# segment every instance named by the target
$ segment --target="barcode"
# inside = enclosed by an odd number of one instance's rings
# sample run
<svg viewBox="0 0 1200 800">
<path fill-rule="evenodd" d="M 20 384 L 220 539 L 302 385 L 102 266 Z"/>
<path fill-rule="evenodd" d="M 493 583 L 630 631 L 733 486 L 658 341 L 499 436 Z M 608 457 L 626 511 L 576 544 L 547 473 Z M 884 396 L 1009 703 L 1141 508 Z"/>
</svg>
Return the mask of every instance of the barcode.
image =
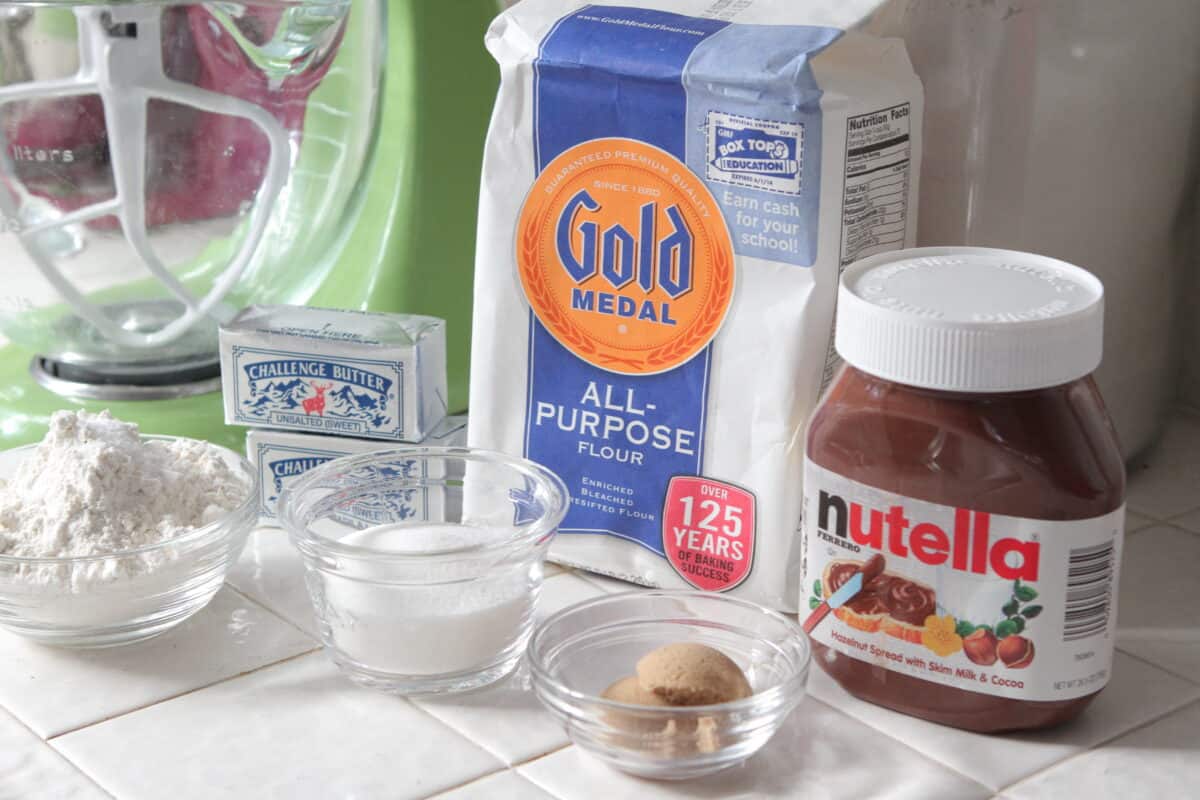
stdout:
<svg viewBox="0 0 1200 800">
<path fill-rule="evenodd" d="M 1064 631 L 1064 641 L 1071 641 L 1092 636 L 1107 630 L 1111 613 L 1115 546 L 1113 542 L 1070 550 L 1069 556 Z"/>
</svg>

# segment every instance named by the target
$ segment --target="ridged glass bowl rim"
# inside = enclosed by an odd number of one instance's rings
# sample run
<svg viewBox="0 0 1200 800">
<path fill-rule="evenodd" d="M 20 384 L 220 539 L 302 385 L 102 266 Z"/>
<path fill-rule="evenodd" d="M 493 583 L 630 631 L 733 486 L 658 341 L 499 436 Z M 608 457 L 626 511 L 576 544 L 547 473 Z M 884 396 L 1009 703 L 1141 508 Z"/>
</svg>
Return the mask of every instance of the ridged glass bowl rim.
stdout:
<svg viewBox="0 0 1200 800">
<path fill-rule="evenodd" d="M 250 516 L 257 508 L 259 489 L 258 475 L 248 460 L 236 451 L 202 440 L 186 437 L 155 434 L 140 434 L 140 439 L 165 442 L 178 441 L 200 442 L 214 448 L 231 458 L 249 479 L 247 496 L 237 507 L 227 512 L 214 521 L 170 539 L 136 548 L 95 555 L 54 557 L 25 557 L 0 554 L 0 565 L 57 565 L 95 563 L 141 555 L 182 546 L 201 545 L 239 533 L 240 526 L 231 523 L 244 516 Z M 38 442 L 4 450 L 1 455 L 8 457 L 24 452 L 31 452 L 38 447 Z M 251 518 L 244 527 L 247 532 L 254 525 Z"/>
<path fill-rule="evenodd" d="M 277 506 L 279 519 L 298 548 L 310 555 L 332 555 L 361 559 L 366 558 L 404 563 L 463 560 L 536 546 L 554 534 L 569 508 L 569 494 L 565 483 L 551 470 L 531 460 L 483 448 L 411 445 L 338 458 L 308 470 L 281 494 Z M 363 546 L 345 544 L 335 539 L 313 532 L 305 521 L 312 503 L 301 498 L 318 484 L 339 474 L 373 464 L 412 458 L 453 459 L 504 467 L 529 480 L 535 488 L 535 496 L 542 504 L 544 511 L 537 520 L 526 526 L 506 526 L 514 535 L 472 546 L 404 553 Z M 391 478 L 397 488 L 437 485 L 443 478 Z M 352 487 L 337 491 L 349 498 L 356 495 Z M 363 486 L 380 483 L 372 480 Z"/>
<path fill-rule="evenodd" d="M 535 686 L 547 689 L 560 697 L 582 704 L 588 704 L 617 711 L 638 712 L 645 716 L 661 716 L 666 719 L 745 711 L 761 714 L 773 709 L 784 707 L 795 698 L 795 703 L 803 695 L 812 656 L 812 648 L 808 637 L 797 622 L 778 612 L 746 599 L 704 591 L 659 589 L 625 591 L 588 599 L 564 608 L 536 625 L 527 648 L 527 659 Z M 706 705 L 665 707 L 624 703 L 574 689 L 552 675 L 537 654 L 541 640 L 554 625 L 574 613 L 621 600 L 664 598 L 696 599 L 739 607 L 759 613 L 783 626 L 791 642 L 800 652 L 794 664 L 789 658 L 790 670 L 777 684 L 738 700 Z"/>
</svg>

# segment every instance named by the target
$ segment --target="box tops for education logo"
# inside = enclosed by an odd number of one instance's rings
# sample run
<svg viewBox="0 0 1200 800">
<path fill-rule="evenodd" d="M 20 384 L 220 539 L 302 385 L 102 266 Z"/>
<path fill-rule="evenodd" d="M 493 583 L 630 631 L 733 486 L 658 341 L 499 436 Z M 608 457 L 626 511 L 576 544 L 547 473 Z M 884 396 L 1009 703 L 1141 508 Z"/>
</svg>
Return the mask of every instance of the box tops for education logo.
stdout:
<svg viewBox="0 0 1200 800">
<path fill-rule="evenodd" d="M 381 429 L 393 423 L 388 403 L 393 399 L 394 380 L 378 373 L 343 363 L 308 358 L 284 358 L 243 364 L 243 377 L 249 390 L 241 401 L 241 414 L 248 418 L 270 422 L 278 414 L 325 417 L 356 421 L 372 429 Z"/>
<path fill-rule="evenodd" d="M 755 119 L 717 112 L 709 112 L 707 124 L 707 175 L 709 179 L 739 186 L 792 195 L 799 194 L 801 186 L 804 125 L 800 124 Z"/>
</svg>

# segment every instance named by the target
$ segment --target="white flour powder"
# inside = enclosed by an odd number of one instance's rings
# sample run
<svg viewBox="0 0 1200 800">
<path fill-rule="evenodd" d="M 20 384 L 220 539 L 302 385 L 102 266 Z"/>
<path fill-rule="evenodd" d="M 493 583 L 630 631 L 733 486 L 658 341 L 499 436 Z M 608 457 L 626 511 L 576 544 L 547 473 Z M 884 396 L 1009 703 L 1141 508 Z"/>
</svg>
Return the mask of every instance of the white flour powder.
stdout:
<svg viewBox="0 0 1200 800">
<path fill-rule="evenodd" d="M 0 554 L 21 557 L 61 557 L 90 556 L 125 551 L 164 542 L 216 520 L 243 502 L 249 490 L 249 478 L 231 466 L 217 447 L 193 440 L 142 441 L 136 425 L 117 420 L 108 413 L 65 412 L 54 413 L 47 436 L 17 468 L 7 483 L 0 483 Z M 96 562 L 87 577 L 109 578 L 141 574 L 156 566 L 153 558 L 142 557 Z M 25 570 L 25 577 L 40 582 L 80 578 L 55 569 Z"/>
</svg>

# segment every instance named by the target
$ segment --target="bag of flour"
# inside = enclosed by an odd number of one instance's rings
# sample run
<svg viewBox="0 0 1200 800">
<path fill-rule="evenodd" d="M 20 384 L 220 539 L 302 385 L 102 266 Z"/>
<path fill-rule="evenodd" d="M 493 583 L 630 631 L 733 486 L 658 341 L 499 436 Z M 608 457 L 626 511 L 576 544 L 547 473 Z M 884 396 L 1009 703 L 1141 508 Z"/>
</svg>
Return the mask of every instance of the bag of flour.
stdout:
<svg viewBox="0 0 1200 800">
<path fill-rule="evenodd" d="M 550 551 L 554 560 L 652 586 L 730 591 L 777 608 L 793 609 L 797 595 L 803 428 L 830 368 L 831 329 L 839 268 L 862 256 L 913 244 L 923 94 L 901 43 L 824 27 L 794 0 L 627 0 L 622 5 L 526 0 L 496 19 L 486 41 L 501 67 L 502 83 L 487 142 L 480 213 L 471 386 L 470 444 L 527 456 L 558 472 L 572 493 L 572 506 Z"/>
</svg>

